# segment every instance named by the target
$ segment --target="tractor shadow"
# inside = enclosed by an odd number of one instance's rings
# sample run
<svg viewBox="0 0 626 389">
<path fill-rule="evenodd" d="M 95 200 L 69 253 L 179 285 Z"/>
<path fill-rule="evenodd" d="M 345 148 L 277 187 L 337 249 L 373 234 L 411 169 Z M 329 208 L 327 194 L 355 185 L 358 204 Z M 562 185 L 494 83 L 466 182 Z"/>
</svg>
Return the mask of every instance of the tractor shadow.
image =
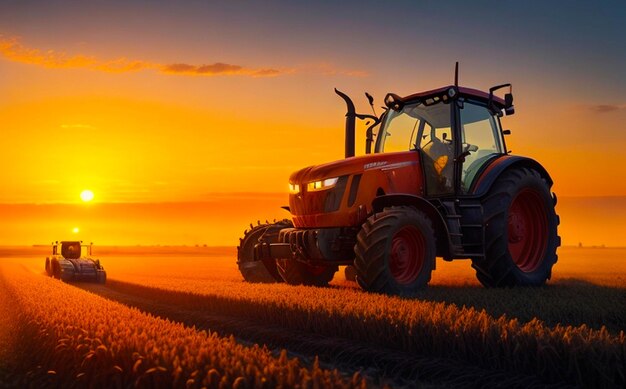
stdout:
<svg viewBox="0 0 626 389">
<path fill-rule="evenodd" d="M 584 325 L 598 330 L 603 326 L 612 333 L 616 334 L 626 330 L 626 288 L 602 286 L 578 279 L 569 278 L 538 288 L 525 287 L 511 288 L 485 288 L 481 286 L 469 285 L 458 286 L 433 285 L 418 294 L 415 298 L 423 301 L 440 302 L 483 311 L 496 318 L 505 315 L 509 318 L 525 323 L 537 318 L 552 327 L 557 325 L 578 326 Z"/>
<path fill-rule="evenodd" d="M 626 331 L 626 288 L 599 285 L 576 278 L 565 278 L 542 287 L 486 288 L 477 283 L 454 284 L 443 282 L 432 284 L 408 300 L 452 304 L 460 308 L 464 307 L 485 312 L 496 319 L 504 315 L 510 319 L 515 319 L 522 323 L 526 323 L 536 318 L 552 328 L 558 324 L 577 327 L 583 325 L 599 330 L 604 326 L 610 333 L 617 334 L 621 331 Z M 361 290 L 355 282 L 341 280 L 331 284 L 331 288 Z"/>
</svg>

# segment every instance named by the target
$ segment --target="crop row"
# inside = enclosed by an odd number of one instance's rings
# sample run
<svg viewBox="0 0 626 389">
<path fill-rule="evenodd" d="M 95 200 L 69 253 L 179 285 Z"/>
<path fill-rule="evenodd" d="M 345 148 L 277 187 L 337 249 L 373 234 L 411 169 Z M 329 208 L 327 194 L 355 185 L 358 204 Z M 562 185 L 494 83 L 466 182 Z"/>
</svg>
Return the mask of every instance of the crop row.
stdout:
<svg viewBox="0 0 626 389">
<path fill-rule="evenodd" d="M 549 327 L 537 319 L 524 323 L 503 316 L 495 318 L 482 311 L 450 304 L 411 300 L 365 293 L 358 290 L 325 288 L 297 287 L 282 284 L 262 285 L 228 281 L 206 281 L 189 279 L 184 282 L 175 278 L 134 278 L 131 282 L 111 281 L 110 286 L 125 293 L 139 295 L 188 309 L 222 314 L 314 334 L 344 338 L 366 343 L 376 347 L 398 350 L 414 354 L 458 360 L 490 369 L 497 369 L 541 377 L 546 383 L 563 383 L 600 387 L 621 387 L 625 384 L 626 338 L 623 331 L 616 335 L 610 333 L 604 328 L 593 330 L 584 325 L 578 327 L 562 326 Z"/>
<path fill-rule="evenodd" d="M 626 300 L 624 296 L 626 285 L 624 278 L 626 274 L 626 266 L 620 264 L 615 255 L 626 255 L 626 250 L 622 250 L 607 260 L 604 251 L 591 252 L 571 260 L 571 249 L 561 254 L 557 272 L 547 286 L 542 288 L 486 289 L 479 285 L 474 272 L 467 262 L 461 261 L 448 262 L 440 261 L 429 287 L 419 294 L 419 299 L 449 303 L 483 309 L 492 316 L 498 317 L 504 314 L 525 323 L 537 317 L 553 328 L 558 324 L 573 326 L 585 325 L 599 330 L 604 324 L 613 335 L 626 328 Z M 184 254 L 137 256 L 121 253 L 102 259 L 110 277 L 131 282 L 140 282 L 149 285 L 157 279 L 164 279 L 180 284 L 192 282 L 211 284 L 216 282 L 233 281 L 241 282 L 242 278 L 235 262 L 236 250 L 208 248 L 203 256 L 198 255 L 188 256 Z M 342 268 L 336 275 L 331 285 L 343 288 L 359 289 L 356 283 L 344 281 Z M 583 272 L 580 268 L 595 263 L 594 271 Z M 35 265 L 37 272 L 41 269 L 41 259 L 37 258 Z"/>
<path fill-rule="evenodd" d="M 13 366 L 30 366 L 20 375 L 14 373 L 8 386 L 19 386 L 26 384 L 33 387 L 227 387 L 363 387 L 367 384 L 358 372 L 351 378 L 343 377 L 338 371 L 322 369 L 317 363 L 305 368 L 296 358 L 288 358 L 285 350 L 276 358 L 266 347 L 246 347 L 237 343 L 233 338 L 222 338 L 215 334 L 188 328 L 180 324 L 157 318 L 60 282 L 5 263 L 0 265 L 0 295 L 8 296 L 14 307 L 19 307 L 18 318 L 19 330 L 15 340 Z"/>
</svg>

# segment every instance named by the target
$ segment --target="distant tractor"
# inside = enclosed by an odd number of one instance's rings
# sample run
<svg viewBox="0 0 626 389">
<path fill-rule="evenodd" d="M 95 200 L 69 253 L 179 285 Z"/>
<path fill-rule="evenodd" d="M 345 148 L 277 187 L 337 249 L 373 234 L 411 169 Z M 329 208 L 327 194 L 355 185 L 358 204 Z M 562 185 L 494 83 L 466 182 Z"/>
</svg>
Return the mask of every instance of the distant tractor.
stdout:
<svg viewBox="0 0 626 389">
<path fill-rule="evenodd" d="M 542 165 L 530 158 L 510 155 L 504 140 L 510 131 L 501 128 L 501 116 L 514 114 L 512 88 L 510 84 L 498 85 L 486 92 L 458 86 L 458 63 L 453 85 L 403 97 L 390 93 L 384 98 L 385 106 L 382 116 L 357 114 L 352 99 L 335 89 L 347 104 L 345 144 L 345 159 L 302 169 L 292 174 L 289 180 L 289 208 L 292 218 L 273 223 L 260 224 L 245 232 L 238 249 L 238 266 L 245 280 L 252 282 L 282 282 L 322 286 L 328 284 L 340 265 L 353 266 L 358 284 L 367 291 L 412 296 L 430 281 L 436 256 L 448 261 L 455 259 L 470 259 L 479 281 L 487 287 L 526 286 L 542 285 L 550 278 L 560 240 L 556 230 L 560 220 L 555 211 L 556 197 L 551 191 L 553 181 Z M 355 120 L 371 120 L 366 133 L 365 155 L 355 157 Z M 509 89 L 503 98 L 495 96 L 494 92 L 503 88 Z M 366 93 L 373 110 L 373 98 Z"/>
<path fill-rule="evenodd" d="M 88 245 L 84 245 L 81 241 L 59 241 L 52 243 L 52 256 L 46 258 L 45 267 L 46 273 L 50 276 L 66 282 L 79 281 L 86 281 L 97 282 L 103 284 L 106 282 L 106 272 L 98 259 L 91 258 L 92 252 L 92 244 Z"/>
</svg>

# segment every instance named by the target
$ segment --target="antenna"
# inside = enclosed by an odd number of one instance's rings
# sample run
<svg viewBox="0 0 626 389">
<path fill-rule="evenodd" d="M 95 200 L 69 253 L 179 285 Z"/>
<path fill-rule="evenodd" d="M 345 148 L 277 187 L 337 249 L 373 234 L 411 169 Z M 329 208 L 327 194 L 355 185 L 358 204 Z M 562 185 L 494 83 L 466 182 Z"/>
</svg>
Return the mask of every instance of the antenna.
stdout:
<svg viewBox="0 0 626 389">
<path fill-rule="evenodd" d="M 455 65 L 455 79 L 454 84 L 457 88 L 458 86 L 458 76 L 459 62 L 457 61 Z"/>
<path fill-rule="evenodd" d="M 370 105 L 375 116 L 377 116 L 376 113 L 374 106 L 374 98 L 367 92 L 365 92 L 366 98 L 367 98 Z"/>
</svg>

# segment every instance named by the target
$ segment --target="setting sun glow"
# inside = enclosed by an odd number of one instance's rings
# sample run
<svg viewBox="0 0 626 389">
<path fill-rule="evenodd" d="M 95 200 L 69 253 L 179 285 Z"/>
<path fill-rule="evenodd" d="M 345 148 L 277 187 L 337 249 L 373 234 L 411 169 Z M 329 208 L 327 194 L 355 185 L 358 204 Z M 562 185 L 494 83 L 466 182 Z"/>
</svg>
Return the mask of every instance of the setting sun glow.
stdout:
<svg viewBox="0 0 626 389">
<path fill-rule="evenodd" d="M 92 200 L 94 197 L 94 193 L 90 190 L 86 189 L 88 190 L 83 190 L 80 195 L 80 197 L 84 202 L 88 202 Z"/>
<path fill-rule="evenodd" d="M 458 84 L 484 91 L 495 85 L 512 82 L 516 115 L 502 117 L 502 125 L 513 133 L 505 139 L 508 151 L 537 160 L 550 174 L 558 199 L 559 229 L 564 245 L 626 246 L 626 183 L 624 179 L 626 102 L 623 70 L 626 57 L 623 29 L 623 14 L 611 5 L 585 6 L 558 7 L 559 18 L 553 19 L 554 2 L 507 2 L 506 6 L 480 6 L 467 2 L 406 2 L 401 13 L 389 12 L 385 3 L 338 2 L 332 7 L 311 2 L 285 2 L 288 7 L 269 7 L 260 1 L 241 7 L 232 2 L 187 1 L 183 7 L 159 0 L 149 7 L 139 1 L 81 2 L 62 0 L 51 2 L 0 1 L 0 126 L 4 147 L 0 157 L 0 181 L 12 189 L 0 191 L 0 243 L 7 245 L 44 243 L 81 225 L 81 238 L 104 244 L 137 244 L 236 245 L 249 222 L 288 218 L 289 193 L 307 189 L 288 186 L 290 174 L 302 168 L 344 160 L 346 107 L 333 88 L 351 96 L 357 113 L 381 115 L 387 92 L 405 96 L 450 85 L 455 81 L 455 62 L 459 62 Z M 366 121 L 356 120 L 356 156 L 366 152 Z M 419 24 L 414 24 L 415 15 L 425 15 Z M 375 98 L 371 108 L 365 92 Z M 593 15 L 602 28 L 588 21 Z M 458 34 L 453 31 L 472 31 L 476 34 Z M 603 129 L 598 136 L 589 129 Z"/>
<path fill-rule="evenodd" d="M 76 234 L 81 230 L 77 227 L 74 227 L 72 230 L 73 233 Z"/>
</svg>

